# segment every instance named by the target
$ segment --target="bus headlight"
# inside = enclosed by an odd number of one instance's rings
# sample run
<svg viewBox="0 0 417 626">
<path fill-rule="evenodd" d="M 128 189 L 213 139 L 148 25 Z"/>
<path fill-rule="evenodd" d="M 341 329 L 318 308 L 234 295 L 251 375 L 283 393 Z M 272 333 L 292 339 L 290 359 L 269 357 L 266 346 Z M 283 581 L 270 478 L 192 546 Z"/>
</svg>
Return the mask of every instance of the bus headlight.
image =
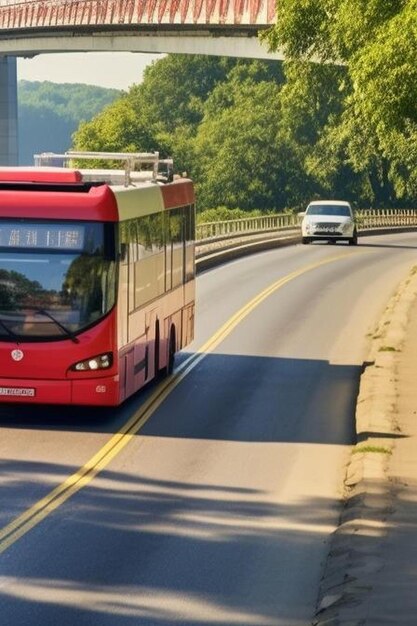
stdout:
<svg viewBox="0 0 417 626">
<path fill-rule="evenodd" d="M 76 363 L 71 366 L 69 370 L 76 371 L 93 371 L 98 370 L 107 369 L 111 367 L 113 363 L 113 357 L 112 353 L 105 353 Z"/>
</svg>

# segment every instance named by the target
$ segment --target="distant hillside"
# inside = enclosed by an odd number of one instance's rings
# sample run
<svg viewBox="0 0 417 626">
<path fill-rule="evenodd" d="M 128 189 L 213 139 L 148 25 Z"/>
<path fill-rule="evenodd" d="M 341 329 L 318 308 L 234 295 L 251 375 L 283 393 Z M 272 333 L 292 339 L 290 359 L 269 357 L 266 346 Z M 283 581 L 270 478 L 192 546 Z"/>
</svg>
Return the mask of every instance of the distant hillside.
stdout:
<svg viewBox="0 0 417 626">
<path fill-rule="evenodd" d="M 78 127 L 81 121 L 86 121 L 91 119 L 104 108 L 120 96 L 122 92 L 116 89 L 109 89 L 83 84 L 58 84 L 47 81 L 43 82 L 18 81 L 18 122 L 19 144 L 19 161 L 21 165 L 33 165 L 33 154 L 46 151 L 61 152 L 71 148 L 71 135 Z"/>
</svg>

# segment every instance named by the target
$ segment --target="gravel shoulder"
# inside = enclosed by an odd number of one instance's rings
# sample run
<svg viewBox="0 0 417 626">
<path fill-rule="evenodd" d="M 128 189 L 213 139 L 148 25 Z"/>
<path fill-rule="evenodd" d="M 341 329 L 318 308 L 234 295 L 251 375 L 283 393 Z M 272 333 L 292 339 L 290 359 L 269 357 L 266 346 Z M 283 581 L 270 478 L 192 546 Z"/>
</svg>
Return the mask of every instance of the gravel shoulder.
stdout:
<svg viewBox="0 0 417 626">
<path fill-rule="evenodd" d="M 417 304 L 417 268 L 413 268 L 390 301 L 371 339 L 371 347 L 361 378 L 356 413 L 357 444 L 353 449 L 344 484 L 344 505 L 339 525 L 331 539 L 330 550 L 320 588 L 314 626 L 371 626 L 417 624 L 417 586 L 417 498 L 417 360 L 414 355 L 417 344 L 417 318 L 414 314 Z"/>
</svg>

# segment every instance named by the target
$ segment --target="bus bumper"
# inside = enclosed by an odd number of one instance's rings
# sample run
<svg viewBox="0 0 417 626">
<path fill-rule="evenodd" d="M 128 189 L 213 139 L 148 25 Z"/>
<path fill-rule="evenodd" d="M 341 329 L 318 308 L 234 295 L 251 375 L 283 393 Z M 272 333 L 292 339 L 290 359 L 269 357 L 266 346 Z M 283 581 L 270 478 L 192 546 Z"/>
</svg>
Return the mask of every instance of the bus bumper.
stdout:
<svg viewBox="0 0 417 626">
<path fill-rule="evenodd" d="M 120 404 L 119 376 L 112 377 L 81 380 L 55 381 L 48 381 L 33 379 L 14 379 L 0 378 L 0 403 L 49 404 L 112 406 Z"/>
</svg>

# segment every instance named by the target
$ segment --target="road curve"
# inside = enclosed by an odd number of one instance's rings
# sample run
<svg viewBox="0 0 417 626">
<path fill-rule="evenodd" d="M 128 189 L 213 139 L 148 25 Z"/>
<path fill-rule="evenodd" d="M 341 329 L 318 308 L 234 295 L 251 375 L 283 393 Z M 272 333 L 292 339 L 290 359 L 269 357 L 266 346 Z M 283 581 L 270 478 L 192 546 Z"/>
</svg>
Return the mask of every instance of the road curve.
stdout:
<svg viewBox="0 0 417 626">
<path fill-rule="evenodd" d="M 390 296 L 415 261 L 417 234 L 361 238 L 359 247 L 318 244 L 277 249 L 237 260 L 201 274 L 198 279 L 196 340 L 177 360 L 177 373 L 161 396 L 155 384 L 116 411 L 49 407 L 0 409 L 0 622 L 12 626 L 166 626 L 170 624 L 189 626 L 306 626 L 311 622 L 330 536 L 338 522 L 342 481 L 354 434 L 355 399 L 368 340 Z M 155 401 L 155 410 L 142 414 L 145 403 Z M 123 435 L 127 421 L 131 420 L 129 434 Z M 54 488 L 62 499 L 50 497 Z"/>
</svg>

